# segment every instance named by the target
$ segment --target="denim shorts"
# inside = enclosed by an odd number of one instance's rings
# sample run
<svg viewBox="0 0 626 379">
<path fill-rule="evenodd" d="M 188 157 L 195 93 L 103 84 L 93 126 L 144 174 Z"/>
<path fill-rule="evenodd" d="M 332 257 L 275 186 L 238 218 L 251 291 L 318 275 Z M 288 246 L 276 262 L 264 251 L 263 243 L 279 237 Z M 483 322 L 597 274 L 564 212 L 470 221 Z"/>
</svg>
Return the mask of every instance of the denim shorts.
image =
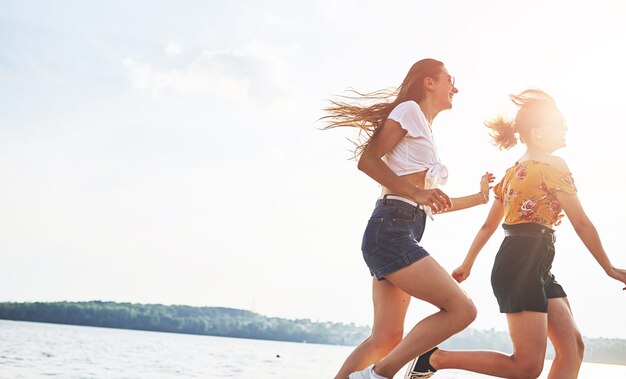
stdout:
<svg viewBox="0 0 626 379">
<path fill-rule="evenodd" d="M 384 198 L 378 200 L 364 233 L 362 243 L 362 253 L 371 275 L 375 275 L 378 280 L 383 280 L 385 276 L 405 267 L 429 255 L 427 251 L 418 244 L 424 232 L 426 217 L 425 210 L 401 200 Z"/>
</svg>

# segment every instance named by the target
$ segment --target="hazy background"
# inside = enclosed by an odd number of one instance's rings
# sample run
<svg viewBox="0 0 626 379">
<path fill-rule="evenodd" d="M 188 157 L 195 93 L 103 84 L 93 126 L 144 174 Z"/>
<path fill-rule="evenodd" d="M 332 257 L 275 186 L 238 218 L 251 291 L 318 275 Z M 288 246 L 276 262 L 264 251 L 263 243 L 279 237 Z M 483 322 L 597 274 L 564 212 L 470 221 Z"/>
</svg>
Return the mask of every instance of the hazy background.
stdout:
<svg viewBox="0 0 626 379">
<path fill-rule="evenodd" d="M 352 130 L 319 131 L 324 100 L 351 87 L 364 91 L 398 86 L 414 61 L 430 56 L 444 61 L 459 87 L 453 110 L 440 113 L 433 126 L 442 161 L 449 167 L 450 179 L 444 190 L 454 197 L 477 192 L 480 176 L 489 169 L 500 179 L 505 169 L 524 153 L 522 147 L 504 153 L 491 146 L 483 120 L 499 112 L 512 112 L 506 94 L 536 85 L 554 96 L 569 122 L 568 147 L 558 152 L 572 169 L 582 201 L 615 265 L 626 268 L 624 177 L 623 111 L 626 57 L 623 53 L 626 7 L 621 1 L 325 1 L 0 1 L 0 301 L 104 300 L 244 308 L 270 316 L 368 324 L 372 322 L 369 273 L 360 255 L 361 235 L 379 192 L 377 184 L 358 171 L 350 156 Z M 625 338 L 626 295 L 619 283 L 605 276 L 565 219 L 559 229 L 554 273 L 567 291 L 579 326 L 585 336 Z M 438 217 L 428 224 L 423 246 L 450 272 L 459 265 L 488 210 L 488 205 Z M 462 285 L 480 309 L 473 327 L 507 329 L 491 291 L 488 274 L 503 233 L 499 230 L 480 255 L 470 279 Z M 406 322 L 412 324 L 435 308 L 415 301 Z"/>
</svg>

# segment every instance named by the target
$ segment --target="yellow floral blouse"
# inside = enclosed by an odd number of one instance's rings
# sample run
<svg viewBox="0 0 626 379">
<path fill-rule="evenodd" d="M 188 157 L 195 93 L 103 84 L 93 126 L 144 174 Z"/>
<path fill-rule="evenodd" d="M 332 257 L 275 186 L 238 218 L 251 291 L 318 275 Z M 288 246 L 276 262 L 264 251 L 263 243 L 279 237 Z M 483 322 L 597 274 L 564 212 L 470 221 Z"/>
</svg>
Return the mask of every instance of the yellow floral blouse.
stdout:
<svg viewBox="0 0 626 379">
<path fill-rule="evenodd" d="M 501 182 L 493 188 L 495 198 L 503 203 L 505 214 L 505 224 L 516 224 L 532 222 L 550 227 L 559 225 L 563 216 L 562 209 L 556 198 L 556 193 L 560 191 L 569 194 L 573 194 L 577 192 L 571 173 L 562 172 L 547 163 L 539 161 L 522 161 L 507 170 Z"/>
</svg>

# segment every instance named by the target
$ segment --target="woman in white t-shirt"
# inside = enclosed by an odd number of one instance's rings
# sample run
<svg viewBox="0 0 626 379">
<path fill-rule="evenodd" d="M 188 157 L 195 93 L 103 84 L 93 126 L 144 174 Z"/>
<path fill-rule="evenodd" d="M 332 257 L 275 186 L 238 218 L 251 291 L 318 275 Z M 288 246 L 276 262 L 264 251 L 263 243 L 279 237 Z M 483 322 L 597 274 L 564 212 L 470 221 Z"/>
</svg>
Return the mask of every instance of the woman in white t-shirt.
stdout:
<svg viewBox="0 0 626 379">
<path fill-rule="evenodd" d="M 412 66 L 400 87 L 391 93 L 380 91 L 368 94 L 360 94 L 351 100 L 377 101 L 372 105 L 363 105 L 334 100 L 325 110 L 329 114 L 322 119 L 328 122 L 326 128 L 345 126 L 356 127 L 368 138 L 357 146 L 358 168 L 380 184 L 383 192 L 366 227 L 362 243 L 363 256 L 373 277 L 374 322 L 371 335 L 352 352 L 339 371 L 335 378 L 391 378 L 407 363 L 468 326 L 475 318 L 476 310 L 471 300 L 460 288 L 453 278 L 419 245 L 427 217 L 435 213 L 454 211 L 487 203 L 493 175 L 487 172 L 480 180 L 480 191 L 468 196 L 451 199 L 437 187 L 446 182 L 448 171 L 441 163 L 432 135 L 431 123 L 440 111 L 451 108 L 453 96 L 458 92 L 453 79 L 441 61 L 425 59 L 417 62 Z M 420 321 L 403 339 L 405 316 L 411 296 L 426 301 L 438 307 L 439 311 Z"/>
</svg>

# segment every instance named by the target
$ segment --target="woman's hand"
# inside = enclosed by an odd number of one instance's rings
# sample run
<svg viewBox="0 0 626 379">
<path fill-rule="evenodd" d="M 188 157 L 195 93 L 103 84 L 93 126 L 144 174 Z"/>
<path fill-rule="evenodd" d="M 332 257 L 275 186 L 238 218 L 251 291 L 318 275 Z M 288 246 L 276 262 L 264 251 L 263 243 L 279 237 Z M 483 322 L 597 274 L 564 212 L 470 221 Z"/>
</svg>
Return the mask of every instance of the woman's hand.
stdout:
<svg viewBox="0 0 626 379">
<path fill-rule="evenodd" d="M 460 283 L 467 279 L 469 277 L 471 270 L 471 265 L 462 264 L 459 268 L 458 268 L 453 271 L 452 276 L 458 283 Z"/>
<path fill-rule="evenodd" d="M 626 285 L 626 270 L 613 267 L 606 273 L 610 276 L 610 277 L 619 281 Z M 626 287 L 624 287 L 623 290 L 626 290 Z"/>
<path fill-rule="evenodd" d="M 452 202 L 448 195 L 439 189 L 431 189 L 425 190 L 416 188 L 416 193 L 413 197 L 414 201 L 419 204 L 428 206 L 432 209 L 434 213 L 442 212 L 447 209 L 452 207 Z"/>
<path fill-rule="evenodd" d="M 480 186 L 480 191 L 483 195 L 485 199 L 485 203 L 488 202 L 489 198 L 489 192 L 492 187 L 490 184 L 494 183 L 495 177 L 492 173 L 487 172 L 481 177 Z"/>
</svg>

